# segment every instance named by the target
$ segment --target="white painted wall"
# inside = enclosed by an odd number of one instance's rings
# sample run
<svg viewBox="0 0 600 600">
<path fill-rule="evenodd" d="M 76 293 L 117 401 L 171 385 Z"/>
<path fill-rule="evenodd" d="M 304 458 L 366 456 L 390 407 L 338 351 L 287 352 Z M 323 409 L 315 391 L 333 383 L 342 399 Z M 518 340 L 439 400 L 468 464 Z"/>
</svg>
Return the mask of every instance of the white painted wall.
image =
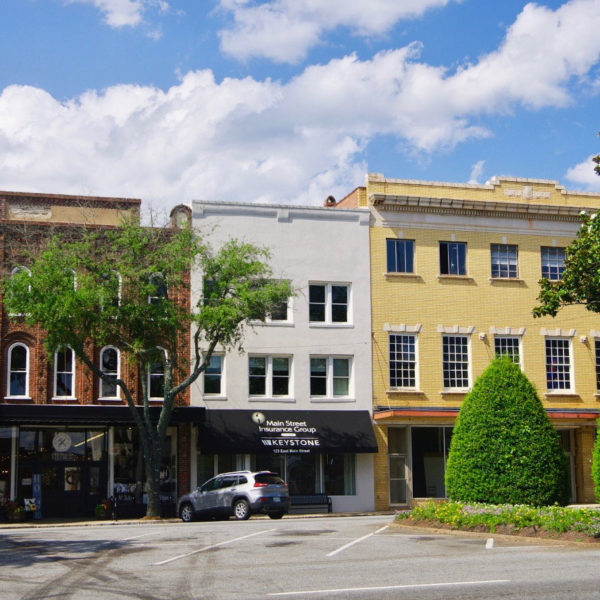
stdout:
<svg viewBox="0 0 600 600">
<path fill-rule="evenodd" d="M 290 280 L 296 292 L 291 304 L 292 323 L 259 325 L 248 331 L 243 344 L 245 353 L 230 352 L 225 356 L 224 378 L 224 394 L 218 398 L 203 397 L 201 380 L 192 387 L 192 405 L 223 409 L 366 410 L 372 412 L 369 211 L 325 208 L 194 201 L 193 206 L 193 226 L 206 233 L 215 246 L 232 237 L 270 248 L 272 255 L 271 264 L 275 277 Z M 285 355 L 292 357 L 290 389 L 290 398 L 250 398 L 248 392 L 248 354 Z M 310 355 L 352 356 L 351 394 L 347 399 L 310 399 Z M 349 324 L 325 326 L 309 325 L 308 312 L 308 283 L 346 283 L 351 285 Z M 357 455 L 357 496 L 333 497 L 334 510 L 373 510 L 373 455 Z M 202 274 L 195 271 L 192 275 L 192 302 L 197 302 L 202 290 Z"/>
</svg>

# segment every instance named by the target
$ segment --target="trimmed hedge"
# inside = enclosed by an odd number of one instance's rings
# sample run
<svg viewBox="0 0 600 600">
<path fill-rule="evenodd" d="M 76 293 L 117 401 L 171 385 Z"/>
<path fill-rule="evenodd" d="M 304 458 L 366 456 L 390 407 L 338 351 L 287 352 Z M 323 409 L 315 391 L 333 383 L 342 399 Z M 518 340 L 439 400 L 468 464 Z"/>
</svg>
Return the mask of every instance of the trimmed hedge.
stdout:
<svg viewBox="0 0 600 600">
<path fill-rule="evenodd" d="M 454 428 L 446 470 L 447 495 L 454 501 L 499 504 L 525 504 L 540 506 L 556 503 L 565 504 L 569 498 L 567 460 L 561 446 L 560 439 L 549 420 L 534 387 L 520 369 L 507 357 L 495 359 L 475 383 L 472 391 L 467 395 L 461 408 Z"/>
</svg>

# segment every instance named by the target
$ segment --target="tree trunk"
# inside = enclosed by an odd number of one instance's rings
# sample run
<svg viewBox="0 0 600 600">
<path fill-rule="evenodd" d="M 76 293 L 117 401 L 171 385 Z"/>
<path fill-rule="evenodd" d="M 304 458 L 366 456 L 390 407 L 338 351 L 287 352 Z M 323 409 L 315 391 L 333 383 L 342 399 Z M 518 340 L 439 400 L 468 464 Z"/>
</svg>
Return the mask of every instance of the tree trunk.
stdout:
<svg viewBox="0 0 600 600">
<path fill-rule="evenodd" d="M 160 487 L 160 472 L 162 461 L 162 441 L 155 432 L 154 435 L 148 436 L 148 456 L 145 457 L 146 469 L 146 486 L 148 499 L 146 517 L 155 518 L 161 518 Z"/>
</svg>

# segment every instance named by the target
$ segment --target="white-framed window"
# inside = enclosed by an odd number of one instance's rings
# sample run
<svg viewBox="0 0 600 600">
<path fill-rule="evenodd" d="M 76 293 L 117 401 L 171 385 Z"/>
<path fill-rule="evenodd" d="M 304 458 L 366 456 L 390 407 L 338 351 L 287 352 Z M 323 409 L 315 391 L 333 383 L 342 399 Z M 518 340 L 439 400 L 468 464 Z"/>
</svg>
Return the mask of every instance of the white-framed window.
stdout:
<svg viewBox="0 0 600 600">
<path fill-rule="evenodd" d="M 31 272 L 27 267 L 20 265 L 14 267 L 11 271 L 11 278 L 14 278 L 18 273 L 23 272 L 27 273 L 30 278 L 31 276 Z M 15 317 L 16 316 L 24 316 L 23 313 L 11 313 L 10 317 L 11 316 Z M 28 290 L 30 293 L 31 289 L 31 286 L 29 286 Z"/>
<path fill-rule="evenodd" d="M 150 276 L 149 281 L 152 290 L 148 296 L 148 304 L 157 304 L 168 297 L 168 287 L 166 277 L 161 273 L 155 273 Z"/>
<path fill-rule="evenodd" d="M 106 299 L 103 299 L 103 306 L 111 306 L 117 308 L 120 306 L 122 289 L 122 278 L 119 272 L 113 270 L 104 275 L 104 280 L 107 290 L 107 295 Z"/>
<path fill-rule="evenodd" d="M 511 244 L 491 244 L 490 250 L 491 258 L 491 278 L 497 278 L 514 279 L 518 277 L 518 246 Z"/>
<path fill-rule="evenodd" d="M 311 283 L 309 286 L 309 323 L 340 324 L 350 323 L 350 285 L 342 283 Z"/>
<path fill-rule="evenodd" d="M 414 273 L 414 240 L 410 240 L 391 238 L 386 239 L 386 260 L 388 273 Z"/>
<path fill-rule="evenodd" d="M 565 248 L 561 247 L 551 247 L 541 246 L 541 269 L 542 277 L 547 279 L 556 281 L 562 279 L 562 274 L 565 267 Z"/>
<path fill-rule="evenodd" d="M 120 354 L 118 349 L 111 346 L 107 346 L 102 349 L 100 353 L 100 368 L 106 376 L 110 378 L 110 382 L 102 378 L 99 378 L 99 386 L 100 398 L 105 399 L 119 399 L 119 388 L 115 382 L 120 376 Z"/>
<path fill-rule="evenodd" d="M 314 398 L 341 398 L 351 396 L 352 386 L 351 388 L 352 359 L 349 357 L 325 356 L 310 356 L 310 396 Z"/>
<path fill-rule="evenodd" d="M 416 335 L 412 334 L 401 334 L 391 333 L 389 336 L 389 382 L 391 388 L 410 388 L 415 389 L 417 386 L 416 369 L 417 363 L 417 344 Z"/>
<path fill-rule="evenodd" d="M 594 339 L 595 364 L 596 382 L 596 387 L 597 391 L 600 391 L 600 339 Z"/>
<path fill-rule="evenodd" d="M 445 275 L 466 276 L 467 272 L 466 258 L 467 254 L 467 244 L 463 242 L 453 242 L 439 241 L 440 274 Z"/>
<path fill-rule="evenodd" d="M 572 391 L 573 387 L 573 379 L 571 359 L 571 340 L 568 338 L 555 338 L 547 337 L 545 341 L 547 390 L 551 391 L 560 390 Z"/>
<path fill-rule="evenodd" d="M 469 388 L 470 382 L 469 373 L 470 369 L 469 364 L 469 336 L 465 335 L 443 335 L 442 339 L 443 353 L 443 385 L 444 389 L 448 389 L 465 390 Z"/>
<path fill-rule="evenodd" d="M 224 373 L 224 356 L 221 354 L 212 354 L 211 358 L 203 374 L 203 385 L 204 395 L 211 396 L 224 396 L 224 391 L 223 377 Z"/>
<path fill-rule="evenodd" d="M 8 374 L 7 383 L 7 396 L 11 398 L 25 398 L 29 397 L 29 348 L 24 344 L 19 342 L 9 346 L 7 354 L 7 370 Z"/>
<path fill-rule="evenodd" d="M 291 358 L 286 356 L 259 355 L 261 356 L 249 356 L 249 396 L 276 397 L 286 397 L 290 396 L 291 381 Z"/>
<path fill-rule="evenodd" d="M 288 300 L 283 301 L 268 314 L 265 320 L 266 323 L 277 324 L 283 324 L 292 322 L 292 312 L 291 299 L 286 299 Z"/>
<path fill-rule="evenodd" d="M 165 372 L 165 365 L 163 360 L 159 357 L 158 357 L 149 364 L 147 378 L 148 376 L 148 398 L 154 400 L 164 400 Z"/>
<path fill-rule="evenodd" d="M 522 367 L 521 360 L 521 340 L 520 336 L 516 336 L 494 335 L 494 352 L 496 357 L 508 356 L 512 362 Z"/>
<path fill-rule="evenodd" d="M 65 347 L 56 351 L 54 355 L 54 398 L 75 398 L 75 358 L 74 351 L 69 347 Z"/>
</svg>

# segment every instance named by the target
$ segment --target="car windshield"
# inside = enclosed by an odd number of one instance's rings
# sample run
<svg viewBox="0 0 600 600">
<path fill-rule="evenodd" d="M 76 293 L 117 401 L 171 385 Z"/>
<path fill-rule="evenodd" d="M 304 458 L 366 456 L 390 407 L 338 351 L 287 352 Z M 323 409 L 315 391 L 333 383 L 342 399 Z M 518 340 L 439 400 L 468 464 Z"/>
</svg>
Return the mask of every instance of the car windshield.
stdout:
<svg viewBox="0 0 600 600">
<path fill-rule="evenodd" d="M 260 483 L 271 485 L 284 485 L 284 481 L 279 477 L 272 473 L 264 473 L 255 475 L 255 482 Z"/>
</svg>

